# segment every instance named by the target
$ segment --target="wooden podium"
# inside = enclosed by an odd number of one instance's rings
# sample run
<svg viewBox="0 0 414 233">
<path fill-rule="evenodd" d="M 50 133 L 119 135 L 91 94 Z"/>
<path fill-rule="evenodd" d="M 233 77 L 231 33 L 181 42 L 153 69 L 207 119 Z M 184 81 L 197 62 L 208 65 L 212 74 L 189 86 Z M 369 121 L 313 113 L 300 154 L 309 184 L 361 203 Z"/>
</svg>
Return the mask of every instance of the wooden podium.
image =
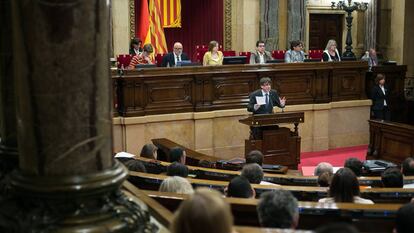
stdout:
<svg viewBox="0 0 414 233">
<path fill-rule="evenodd" d="M 245 152 L 246 156 L 251 150 L 258 150 L 262 152 L 264 156 L 264 160 L 263 163 L 268 164 L 275 164 L 287 166 L 291 169 L 297 169 L 297 166 L 300 161 L 300 145 L 301 139 L 298 133 L 298 124 L 304 122 L 304 112 L 287 112 L 285 113 L 280 113 L 256 115 L 252 115 L 244 119 L 239 120 L 240 123 L 250 126 L 250 138 L 245 141 Z M 279 127 L 278 124 L 282 124 L 285 123 L 294 123 L 294 131 L 292 131 L 286 127 Z"/>
</svg>

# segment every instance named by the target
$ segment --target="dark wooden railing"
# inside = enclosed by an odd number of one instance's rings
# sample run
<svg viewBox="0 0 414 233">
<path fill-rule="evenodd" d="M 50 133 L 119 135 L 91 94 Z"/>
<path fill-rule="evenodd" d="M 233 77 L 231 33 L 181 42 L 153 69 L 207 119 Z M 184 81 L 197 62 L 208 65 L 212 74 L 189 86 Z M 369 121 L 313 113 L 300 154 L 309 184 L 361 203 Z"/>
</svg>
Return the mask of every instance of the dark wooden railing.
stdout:
<svg viewBox="0 0 414 233">
<path fill-rule="evenodd" d="M 414 126 L 400 123 L 383 121 L 379 120 L 369 120 L 370 136 L 370 141 L 367 154 L 367 159 L 380 159 L 390 161 L 398 164 L 405 160 L 406 158 L 414 155 Z"/>
</svg>

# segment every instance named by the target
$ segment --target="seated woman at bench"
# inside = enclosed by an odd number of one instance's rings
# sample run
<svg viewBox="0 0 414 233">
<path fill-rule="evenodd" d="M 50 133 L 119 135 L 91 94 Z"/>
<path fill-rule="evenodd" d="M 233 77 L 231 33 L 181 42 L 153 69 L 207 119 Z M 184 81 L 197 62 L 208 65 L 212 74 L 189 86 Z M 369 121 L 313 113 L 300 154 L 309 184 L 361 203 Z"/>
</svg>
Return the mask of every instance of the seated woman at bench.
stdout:
<svg viewBox="0 0 414 233">
<path fill-rule="evenodd" d="M 332 179 L 328 193 L 329 197 L 320 199 L 319 202 L 322 203 L 348 202 L 352 203 L 365 204 L 374 204 L 374 202 L 368 199 L 360 198 L 360 189 L 358 180 L 356 176 L 353 171 L 348 168 L 340 168 L 335 174 Z"/>
</svg>

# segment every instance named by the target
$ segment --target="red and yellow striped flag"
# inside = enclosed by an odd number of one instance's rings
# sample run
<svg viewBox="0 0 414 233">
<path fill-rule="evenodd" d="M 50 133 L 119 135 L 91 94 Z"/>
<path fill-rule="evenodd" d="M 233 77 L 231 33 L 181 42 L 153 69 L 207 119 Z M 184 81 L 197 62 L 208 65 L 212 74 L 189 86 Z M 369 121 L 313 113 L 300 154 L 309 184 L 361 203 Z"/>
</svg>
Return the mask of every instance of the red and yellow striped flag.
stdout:
<svg viewBox="0 0 414 233">
<path fill-rule="evenodd" d="M 149 31 L 146 38 L 145 39 L 145 44 L 149 43 L 153 46 L 154 50 L 154 54 L 161 54 L 166 53 L 169 51 L 167 49 L 165 36 L 163 27 L 162 26 L 162 17 L 160 9 L 160 0 L 149 0 Z"/>
<path fill-rule="evenodd" d="M 163 27 L 166 28 L 181 28 L 181 0 L 162 0 L 161 9 L 161 10 L 163 17 Z"/>
</svg>

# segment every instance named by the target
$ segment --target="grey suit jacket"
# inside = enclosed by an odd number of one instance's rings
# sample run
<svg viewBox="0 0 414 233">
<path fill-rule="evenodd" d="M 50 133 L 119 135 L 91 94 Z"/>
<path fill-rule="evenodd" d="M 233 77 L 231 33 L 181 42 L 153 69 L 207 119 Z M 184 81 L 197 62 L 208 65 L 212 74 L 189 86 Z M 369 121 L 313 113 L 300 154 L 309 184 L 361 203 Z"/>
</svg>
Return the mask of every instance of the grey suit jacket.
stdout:
<svg viewBox="0 0 414 233">
<path fill-rule="evenodd" d="M 259 55 L 257 51 L 253 52 L 252 51 L 250 58 L 250 64 L 258 64 L 260 63 L 260 59 Z M 273 59 L 270 52 L 266 51 L 264 51 L 264 61 L 266 64 L 266 61 L 270 60 L 274 60 Z"/>
</svg>

